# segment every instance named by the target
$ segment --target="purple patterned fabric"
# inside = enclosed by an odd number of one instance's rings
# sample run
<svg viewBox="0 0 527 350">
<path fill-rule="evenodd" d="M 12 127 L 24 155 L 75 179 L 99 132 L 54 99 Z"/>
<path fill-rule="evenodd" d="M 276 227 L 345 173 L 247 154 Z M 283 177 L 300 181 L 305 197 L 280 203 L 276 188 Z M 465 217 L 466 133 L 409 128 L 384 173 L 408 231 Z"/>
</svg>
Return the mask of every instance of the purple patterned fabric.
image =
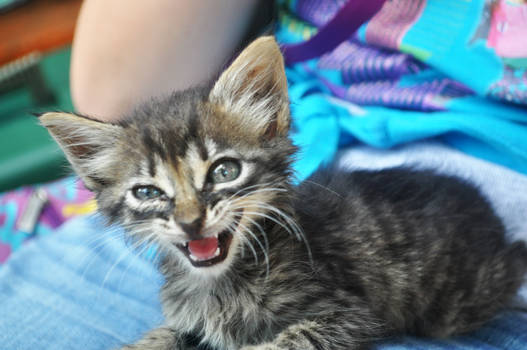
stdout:
<svg viewBox="0 0 527 350">
<path fill-rule="evenodd" d="M 391 81 L 383 81 L 369 82 L 351 85 L 342 97 L 348 101 L 363 105 L 381 105 L 395 108 L 419 110 L 429 111 L 440 110 L 444 110 L 444 103 L 445 99 L 466 95 L 467 91 L 463 86 L 447 78 L 424 82 L 418 85 L 406 87 L 398 86 L 397 82 Z"/>
<path fill-rule="evenodd" d="M 322 78 L 323 83 L 338 97 L 360 105 L 380 105 L 396 108 L 429 111 L 444 110 L 445 101 L 453 97 L 458 97 L 473 94 L 471 90 L 458 82 L 443 76 L 414 83 L 408 86 L 401 84 L 401 77 L 418 73 L 427 69 L 426 65 L 406 54 L 360 43 L 354 40 L 350 40 L 343 43 L 331 52 L 322 56 L 318 62 L 318 68 L 335 70 L 340 71 L 342 81 L 346 86 L 339 86 Z"/>
<path fill-rule="evenodd" d="M 321 77 L 324 84 L 330 88 L 335 95 L 350 102 L 362 105 L 379 105 L 396 108 L 428 111 L 445 110 L 446 101 L 452 98 L 472 94 L 472 91 L 461 84 L 440 74 L 421 81 L 411 76 L 424 70 L 428 67 L 409 55 L 390 50 L 398 48 L 400 38 L 420 15 L 426 2 L 422 0 L 415 1 L 401 0 L 395 3 L 382 1 L 366 3 L 360 0 L 340 1 L 320 1 L 299 0 L 296 4 L 296 14 L 320 27 L 320 31 L 304 43 L 284 46 L 284 52 L 287 64 L 318 56 L 330 47 L 325 37 L 337 33 L 341 34 L 350 27 L 355 28 L 366 19 L 365 14 L 368 10 L 374 15 L 373 8 L 381 9 L 369 22 L 366 32 L 368 42 L 376 42 L 384 48 L 364 44 L 354 39 L 343 40 L 318 60 L 318 68 L 334 70 L 340 72 L 342 86 Z M 381 30 L 384 25 L 391 30 Z M 348 39 L 352 32 L 346 33 Z M 411 77 L 403 82 L 405 76 Z M 325 38 L 321 46 L 321 37 Z M 335 35 L 332 40 L 337 40 Z"/>
<path fill-rule="evenodd" d="M 408 55 L 398 52 L 375 48 L 370 45 L 366 45 L 353 40 L 347 40 L 331 52 L 322 56 L 318 64 L 319 68 L 326 69 L 336 69 L 341 71 L 343 82 L 347 84 L 358 82 L 382 79 L 393 79 L 401 77 L 403 75 L 420 71 L 426 66 Z"/>
<path fill-rule="evenodd" d="M 366 32 L 366 40 L 370 43 L 389 48 L 398 49 L 400 44 L 400 40 L 415 21 L 421 15 L 427 0 L 399 0 L 397 1 L 387 1 L 380 11 L 374 16 L 368 24 Z M 318 27 L 323 26 L 329 22 L 347 1 L 345 0 L 297 0 L 296 6 L 293 10 L 300 18 Z"/>
<path fill-rule="evenodd" d="M 435 69 L 468 86 L 480 96 L 486 96 L 494 99 L 523 105 L 527 105 L 527 5 L 524 1 L 502 0 L 475 0 L 471 1 L 453 0 L 389 0 L 373 15 L 361 32 L 361 39 L 371 45 L 410 53 Z M 295 16 L 323 30 L 351 4 L 373 3 L 367 0 L 283 0 Z M 370 68 L 360 68 L 344 66 L 342 79 L 346 83 L 373 79 L 360 74 L 376 72 Z M 354 26 L 355 20 L 349 20 L 345 24 Z"/>
<path fill-rule="evenodd" d="M 327 1 L 313 0 L 298 0 L 296 3 L 296 12 L 299 17 L 312 24 L 319 27 L 327 23 L 338 11 L 346 2 L 348 0 L 331 0 Z"/>
<path fill-rule="evenodd" d="M 409 29 L 420 16 L 426 4 L 426 0 L 401 0 L 397 1 L 388 1 L 384 7 L 374 16 L 368 24 L 366 31 L 366 39 L 368 43 L 396 50 L 400 48 L 401 40 Z"/>
<path fill-rule="evenodd" d="M 376 14 L 383 6 L 386 0 L 348 0 L 329 21 L 323 26 L 319 28 L 318 32 L 306 41 L 294 44 L 287 44 L 282 46 L 285 62 L 289 64 L 319 57 L 323 54 L 334 49 L 340 44 L 352 36 L 358 28 Z"/>
<path fill-rule="evenodd" d="M 445 110 L 445 101 L 453 97 L 457 97 L 466 95 L 470 93 L 469 89 L 459 83 L 447 78 L 439 79 L 428 81 L 412 86 L 405 87 L 399 86 L 397 81 L 383 80 L 353 84 L 347 87 L 339 86 L 330 82 L 322 77 L 320 77 L 321 81 L 329 88 L 334 95 L 347 101 L 361 105 L 373 105 L 386 106 L 394 108 L 427 111 L 436 111 Z"/>
</svg>

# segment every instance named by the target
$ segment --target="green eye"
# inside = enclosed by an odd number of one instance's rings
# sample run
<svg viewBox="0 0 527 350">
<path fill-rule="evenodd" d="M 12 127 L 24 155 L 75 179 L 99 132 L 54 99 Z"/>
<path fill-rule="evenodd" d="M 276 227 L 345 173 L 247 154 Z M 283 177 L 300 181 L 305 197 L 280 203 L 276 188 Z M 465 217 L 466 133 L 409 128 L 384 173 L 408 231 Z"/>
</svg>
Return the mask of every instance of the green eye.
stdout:
<svg viewBox="0 0 527 350">
<path fill-rule="evenodd" d="M 237 161 L 233 160 L 225 160 L 218 163 L 214 166 L 210 172 L 210 181 L 215 184 L 223 183 L 232 181 L 236 179 L 240 174 L 241 166 Z"/>
<path fill-rule="evenodd" d="M 134 188 L 133 189 L 133 195 L 138 199 L 144 201 L 159 198 L 163 196 L 164 192 L 158 188 L 150 185 L 151 186 L 138 186 Z"/>
</svg>

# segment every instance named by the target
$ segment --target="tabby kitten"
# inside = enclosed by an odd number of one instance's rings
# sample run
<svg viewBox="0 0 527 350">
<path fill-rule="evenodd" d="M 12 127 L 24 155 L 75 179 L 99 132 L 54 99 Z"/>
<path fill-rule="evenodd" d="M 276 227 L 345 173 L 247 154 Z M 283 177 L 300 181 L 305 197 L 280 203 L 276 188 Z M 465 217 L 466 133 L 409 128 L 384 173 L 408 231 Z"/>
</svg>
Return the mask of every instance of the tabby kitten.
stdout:
<svg viewBox="0 0 527 350">
<path fill-rule="evenodd" d="M 228 350 L 334 350 L 366 348 L 375 340 L 402 333 L 441 337 L 467 332 L 485 323 L 509 302 L 522 282 L 527 266 L 527 250 L 524 242 L 506 243 L 502 223 L 476 189 L 456 178 L 408 169 L 346 172 L 321 170 L 299 186 L 292 186 L 290 165 L 295 149 L 287 135 L 290 123 L 286 81 L 281 53 L 273 37 L 263 37 L 250 44 L 211 88 L 194 88 L 147 104 L 117 124 L 103 123 L 86 117 L 62 113 L 46 113 L 39 119 L 61 146 L 85 185 L 95 192 L 100 210 L 112 222 L 123 224 L 138 242 L 155 242 L 164 256 L 160 268 L 167 280 L 161 292 L 166 325 L 147 334 L 141 341 L 124 349 L 193 349 L 188 337 L 193 334 L 203 346 Z"/>
</svg>

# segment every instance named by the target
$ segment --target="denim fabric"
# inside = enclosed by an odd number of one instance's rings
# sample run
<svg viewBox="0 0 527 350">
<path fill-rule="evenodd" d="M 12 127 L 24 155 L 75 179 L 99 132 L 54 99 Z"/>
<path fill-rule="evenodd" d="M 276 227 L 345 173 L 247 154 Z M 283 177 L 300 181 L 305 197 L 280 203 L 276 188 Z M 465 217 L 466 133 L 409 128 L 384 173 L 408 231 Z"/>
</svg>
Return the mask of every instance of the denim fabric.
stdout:
<svg viewBox="0 0 527 350">
<path fill-rule="evenodd" d="M 162 279 L 152 264 L 132 253 L 124 245 L 119 229 L 104 233 L 100 220 L 88 216 L 74 219 L 61 227 L 56 233 L 36 239 L 14 254 L 0 270 L 0 349 L 6 350 L 69 349 L 111 349 L 139 338 L 142 333 L 163 322 L 157 295 Z"/>
</svg>

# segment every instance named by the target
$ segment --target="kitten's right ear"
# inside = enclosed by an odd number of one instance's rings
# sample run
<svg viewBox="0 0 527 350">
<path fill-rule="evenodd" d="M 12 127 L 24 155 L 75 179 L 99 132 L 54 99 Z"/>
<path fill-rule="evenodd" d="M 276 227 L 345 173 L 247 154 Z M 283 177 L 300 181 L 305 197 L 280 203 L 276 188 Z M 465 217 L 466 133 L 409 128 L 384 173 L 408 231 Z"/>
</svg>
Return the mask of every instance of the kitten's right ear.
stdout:
<svg viewBox="0 0 527 350">
<path fill-rule="evenodd" d="M 49 112 L 39 116 L 40 123 L 46 128 L 62 149 L 76 172 L 83 180 L 87 188 L 94 190 L 107 183 L 111 177 L 111 165 L 115 162 L 116 144 L 120 138 L 124 129 L 120 126 L 99 121 L 69 113 L 53 112 Z"/>
<path fill-rule="evenodd" d="M 258 134 L 269 139 L 275 136 L 286 136 L 288 132 L 290 121 L 287 85 L 283 59 L 279 46 L 273 37 L 267 36 L 256 39 L 248 46 L 221 75 L 209 94 L 209 100 L 215 104 L 220 106 L 237 120 L 237 124 L 248 130 L 253 130 Z"/>
</svg>

